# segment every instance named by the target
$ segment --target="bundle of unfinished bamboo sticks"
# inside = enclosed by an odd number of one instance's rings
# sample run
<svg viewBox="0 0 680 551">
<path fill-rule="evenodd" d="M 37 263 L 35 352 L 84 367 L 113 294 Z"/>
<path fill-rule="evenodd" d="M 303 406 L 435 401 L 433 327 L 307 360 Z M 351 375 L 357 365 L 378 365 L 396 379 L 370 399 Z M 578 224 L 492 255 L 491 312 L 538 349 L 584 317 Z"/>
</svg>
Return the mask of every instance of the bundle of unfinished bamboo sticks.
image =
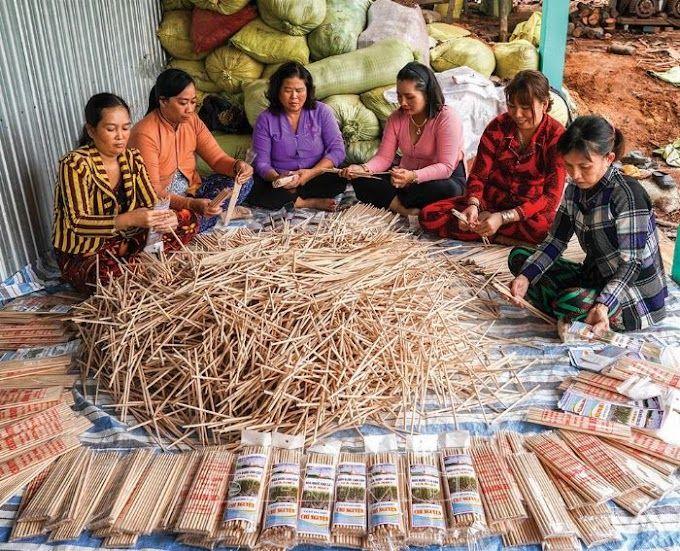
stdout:
<svg viewBox="0 0 680 551">
<path fill-rule="evenodd" d="M 74 317 L 86 348 L 84 372 L 112 394 L 123 420 L 131 415 L 152 434 L 190 441 L 193 436 L 203 445 L 230 443 L 242 428 L 304 434 L 309 441 L 338 428 L 358 426 L 370 421 L 383 425 L 396 419 L 409 430 L 430 413 L 482 411 L 488 422 L 527 393 L 517 376 L 520 366 L 491 352 L 500 341 L 486 334 L 498 314 L 487 279 L 472 273 L 435 244 L 419 241 L 395 228 L 396 219 L 383 211 L 360 204 L 311 228 L 287 227 L 260 234 L 244 229 L 232 233 L 201 236 L 192 247 L 170 256 L 149 259 L 107 286 L 77 308 Z"/>
</svg>

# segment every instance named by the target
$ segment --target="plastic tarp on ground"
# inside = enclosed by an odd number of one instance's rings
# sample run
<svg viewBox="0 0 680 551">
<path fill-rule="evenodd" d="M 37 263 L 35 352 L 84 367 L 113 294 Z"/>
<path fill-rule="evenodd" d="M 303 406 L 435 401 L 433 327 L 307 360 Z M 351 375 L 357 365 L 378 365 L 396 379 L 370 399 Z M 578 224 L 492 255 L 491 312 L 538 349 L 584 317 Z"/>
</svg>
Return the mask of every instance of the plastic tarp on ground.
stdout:
<svg viewBox="0 0 680 551">
<path fill-rule="evenodd" d="M 461 118 L 463 126 L 465 158 L 470 158 L 476 155 L 477 150 L 482 133 L 491 120 L 507 110 L 503 87 L 495 87 L 491 81 L 468 67 L 459 67 L 435 74 L 445 96 L 446 104 L 452 106 Z M 385 99 L 390 102 L 397 102 L 396 86 L 385 92 Z"/>
</svg>

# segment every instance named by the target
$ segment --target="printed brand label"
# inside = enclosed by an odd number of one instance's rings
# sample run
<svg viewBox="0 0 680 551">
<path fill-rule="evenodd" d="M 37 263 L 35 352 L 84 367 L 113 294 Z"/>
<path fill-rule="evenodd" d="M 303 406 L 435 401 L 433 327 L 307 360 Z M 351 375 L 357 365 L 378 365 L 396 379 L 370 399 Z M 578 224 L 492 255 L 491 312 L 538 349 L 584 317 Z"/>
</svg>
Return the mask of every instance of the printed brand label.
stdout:
<svg viewBox="0 0 680 551">
<path fill-rule="evenodd" d="M 306 468 L 298 520 L 298 531 L 307 534 L 312 534 L 326 536 L 330 534 L 331 503 L 335 481 L 335 471 L 334 466 L 318 464 L 308 464 Z"/>
<path fill-rule="evenodd" d="M 229 488 L 229 495 L 223 521 L 241 521 L 250 522 L 254 529 L 257 523 L 259 511 L 258 497 L 263 480 L 267 457 L 261 454 L 240 455 L 237 459 L 233 478 Z"/>
<path fill-rule="evenodd" d="M 338 467 L 335 504 L 333 512 L 333 526 L 355 527 L 366 530 L 366 465 L 362 463 L 341 463 Z"/>
<path fill-rule="evenodd" d="M 471 457 L 467 455 L 446 456 L 444 460 L 445 476 L 449 491 L 450 501 L 448 505 L 450 511 L 453 516 L 465 514 L 482 514 L 482 508 L 481 499 L 479 494 L 477 478 L 472 463 Z"/>
<path fill-rule="evenodd" d="M 368 511 L 369 515 L 369 526 L 372 528 L 381 525 L 400 526 L 400 521 L 401 511 L 398 500 L 398 488 L 397 465 L 390 463 L 372 465 L 368 470 L 368 480 L 370 503 Z"/>
<path fill-rule="evenodd" d="M 445 525 L 441 496 L 439 471 L 436 466 L 421 464 L 410 465 L 411 516 L 411 527 L 416 528 L 431 528 L 444 529 Z"/>
<path fill-rule="evenodd" d="M 265 524 L 265 529 L 282 526 L 296 528 L 298 512 L 298 490 L 300 482 L 300 465 L 296 463 L 280 463 L 272 467 L 268 496 L 268 504 L 266 509 Z"/>
</svg>

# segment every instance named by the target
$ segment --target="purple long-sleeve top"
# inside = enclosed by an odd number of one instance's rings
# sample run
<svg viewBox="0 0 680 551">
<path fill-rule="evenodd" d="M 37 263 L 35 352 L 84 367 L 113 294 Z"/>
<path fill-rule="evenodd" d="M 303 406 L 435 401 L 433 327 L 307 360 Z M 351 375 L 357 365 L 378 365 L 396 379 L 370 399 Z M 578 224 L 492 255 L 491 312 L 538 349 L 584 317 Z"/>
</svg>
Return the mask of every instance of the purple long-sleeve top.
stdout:
<svg viewBox="0 0 680 551">
<path fill-rule="evenodd" d="M 252 141 L 252 146 L 256 156 L 253 169 L 263 178 L 272 168 L 277 172 L 311 168 L 324 158 L 330 159 L 336 167 L 345 160 L 345 149 L 340 129 L 332 111 L 327 105 L 317 101 L 315 109 L 303 109 L 300 116 L 297 132 L 293 131 L 285 113 L 275 114 L 268 110 L 261 113 L 256 120 Z"/>
</svg>

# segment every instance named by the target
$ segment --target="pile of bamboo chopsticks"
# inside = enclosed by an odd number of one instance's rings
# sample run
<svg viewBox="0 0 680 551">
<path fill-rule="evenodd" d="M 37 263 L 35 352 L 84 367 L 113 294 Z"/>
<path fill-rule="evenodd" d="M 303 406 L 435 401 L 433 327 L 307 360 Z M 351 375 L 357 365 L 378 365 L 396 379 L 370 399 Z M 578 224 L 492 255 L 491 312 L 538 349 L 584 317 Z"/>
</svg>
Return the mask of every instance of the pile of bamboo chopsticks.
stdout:
<svg viewBox="0 0 680 551">
<path fill-rule="evenodd" d="M 196 439 L 203 445 L 231 443 L 242 428 L 304 434 L 308 442 L 339 428 L 356 427 L 368 422 L 394 425 L 395 419 L 408 431 L 430 414 L 480 412 L 490 424 L 528 393 L 517 376 L 525 366 L 497 354 L 500 339 L 486 334 L 498 315 L 497 301 L 490 293 L 492 279 L 476 275 L 437 245 L 420 241 L 395 228 L 396 216 L 359 204 L 313 227 L 284 227 L 264 234 L 245 230 L 199 237 L 193 246 L 168 257 L 151 258 L 98 292 L 74 311 L 74 318 L 85 346 L 84 373 L 99 380 L 101 389 L 111 394 L 124 421 L 131 415 L 153 435 L 178 440 Z"/>
<path fill-rule="evenodd" d="M 491 438 L 473 437 L 458 449 L 445 448 L 418 454 L 415 472 L 413 453 L 350 454 L 353 467 L 380 464 L 383 471 L 388 458 L 403 475 L 405 484 L 390 498 L 401 528 L 382 535 L 386 545 L 400 546 L 422 532 L 423 524 L 413 524 L 414 517 L 423 520 L 422 487 L 415 499 L 413 473 L 429 472 L 428 512 L 436 510 L 439 521 L 428 526 L 427 543 L 468 544 L 482 548 L 484 538 L 501 534 L 506 547 L 541 544 L 547 549 L 581 549 L 581 541 L 589 547 L 621 540 L 606 502 L 612 501 L 635 516 L 678 487 L 674 472 L 680 464 L 680 451 L 655 439 L 611 440 L 561 429 L 530 435 L 501 431 Z M 246 447 L 235 453 L 219 446 L 178 453 L 141 449 L 126 454 L 75 448 L 35 476 L 24 495 L 10 541 L 49 534 L 50 542 L 76 540 L 87 529 L 108 547 L 134 546 L 140 536 L 160 532 L 178 533 L 180 541 L 209 549 L 236 540 L 246 550 L 266 542 L 266 513 L 279 501 L 270 501 L 278 493 L 266 487 L 276 478 L 275 471 L 285 463 L 287 473 L 296 472 L 290 507 L 293 516 L 282 549 L 304 540 L 302 526 L 308 527 L 304 507 L 317 507 L 324 524 L 316 527 L 329 543 L 335 524 L 336 503 L 348 499 L 346 492 L 333 493 L 334 479 L 328 480 L 325 500 L 305 498 L 310 464 L 325 466 L 340 479 L 345 469 L 338 469 L 338 452 L 323 459 L 318 452 L 296 453 Z M 356 537 L 338 541 L 359 549 L 370 548 L 372 527 L 386 518 L 370 504 L 386 497 L 372 493 L 375 481 L 355 476 L 353 506 L 365 516 L 358 518 Z M 255 482 L 260 488 L 245 486 L 245 471 L 235 478 L 235 471 L 244 467 L 243 458 L 250 458 L 250 466 L 257 457 L 262 458 Z M 252 520 L 235 530 L 227 512 L 245 507 L 252 503 Z"/>
</svg>

